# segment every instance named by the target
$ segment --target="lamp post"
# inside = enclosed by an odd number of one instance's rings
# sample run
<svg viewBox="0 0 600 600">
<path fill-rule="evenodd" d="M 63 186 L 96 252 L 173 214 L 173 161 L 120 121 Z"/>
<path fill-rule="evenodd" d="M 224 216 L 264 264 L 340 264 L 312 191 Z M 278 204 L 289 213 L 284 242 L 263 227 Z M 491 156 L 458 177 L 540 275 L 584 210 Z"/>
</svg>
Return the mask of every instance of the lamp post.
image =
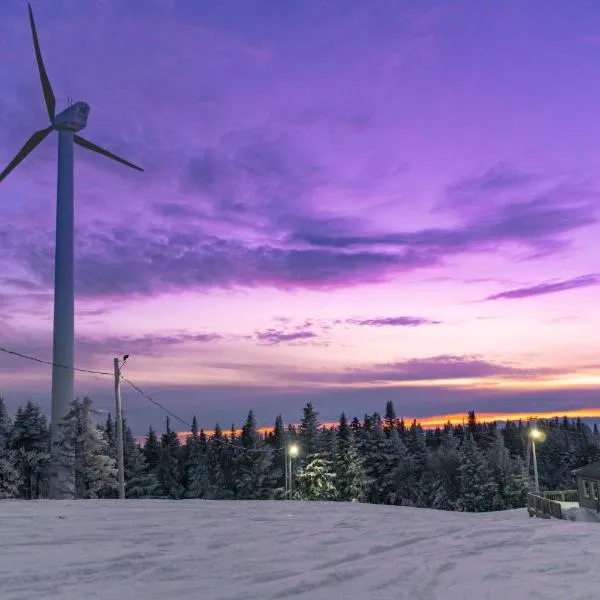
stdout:
<svg viewBox="0 0 600 600">
<path fill-rule="evenodd" d="M 286 463 L 287 481 L 288 485 L 286 490 L 288 495 L 289 499 L 292 499 L 293 483 L 293 478 L 292 459 L 297 457 L 299 453 L 299 448 L 297 444 L 291 444 L 290 446 L 286 446 Z"/>
<path fill-rule="evenodd" d="M 542 442 L 545 436 L 536 426 L 529 431 L 529 435 L 532 445 L 532 451 L 534 467 L 534 474 L 535 488 L 536 494 L 539 494 L 539 485 L 538 470 L 536 450 L 536 440 Z"/>
</svg>

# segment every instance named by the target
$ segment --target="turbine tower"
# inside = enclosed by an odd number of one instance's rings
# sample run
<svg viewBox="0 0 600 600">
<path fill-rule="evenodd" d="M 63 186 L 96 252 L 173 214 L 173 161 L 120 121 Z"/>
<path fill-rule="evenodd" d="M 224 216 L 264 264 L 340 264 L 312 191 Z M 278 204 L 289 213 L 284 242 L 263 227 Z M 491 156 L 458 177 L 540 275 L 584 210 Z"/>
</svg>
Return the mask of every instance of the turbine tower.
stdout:
<svg viewBox="0 0 600 600">
<path fill-rule="evenodd" d="M 54 296 L 53 350 L 51 427 L 51 471 L 50 494 L 52 498 L 68 498 L 74 496 L 73 471 L 60 461 L 60 430 L 57 426 L 68 412 L 74 399 L 74 190 L 74 144 L 103 155 L 139 171 L 144 170 L 76 134 L 86 126 L 89 113 L 89 105 L 81 101 L 76 102 L 57 115 L 55 114 L 56 100 L 43 61 L 31 7 L 28 3 L 29 16 L 36 59 L 50 124 L 47 128 L 35 132 L 0 175 L 0 182 L 53 131 L 58 131 L 58 156 Z"/>
</svg>

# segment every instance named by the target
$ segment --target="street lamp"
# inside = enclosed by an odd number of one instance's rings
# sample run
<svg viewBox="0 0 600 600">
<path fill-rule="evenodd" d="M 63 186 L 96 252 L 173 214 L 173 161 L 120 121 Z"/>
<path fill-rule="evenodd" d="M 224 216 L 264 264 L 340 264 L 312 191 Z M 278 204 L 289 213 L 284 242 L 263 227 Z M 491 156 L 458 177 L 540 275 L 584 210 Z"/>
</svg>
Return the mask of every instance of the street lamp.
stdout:
<svg viewBox="0 0 600 600">
<path fill-rule="evenodd" d="M 536 450 L 536 441 L 541 442 L 545 440 L 545 434 L 536 427 L 534 427 L 529 431 L 529 435 L 532 445 L 532 450 L 534 466 L 534 472 L 535 488 L 536 494 L 539 494 L 539 487 L 538 470 Z"/>
<path fill-rule="evenodd" d="M 299 453 L 299 448 L 297 444 L 292 444 L 285 447 L 286 485 L 286 495 L 291 499 L 292 496 L 293 480 L 292 459 L 297 457 Z"/>
</svg>

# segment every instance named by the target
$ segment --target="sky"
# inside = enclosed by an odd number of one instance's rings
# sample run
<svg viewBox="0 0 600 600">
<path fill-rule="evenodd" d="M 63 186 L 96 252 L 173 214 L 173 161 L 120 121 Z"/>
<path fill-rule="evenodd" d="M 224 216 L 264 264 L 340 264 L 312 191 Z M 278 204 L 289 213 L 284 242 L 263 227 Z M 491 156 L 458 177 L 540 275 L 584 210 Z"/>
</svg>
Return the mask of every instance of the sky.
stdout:
<svg viewBox="0 0 600 600">
<path fill-rule="evenodd" d="M 187 421 L 194 413 L 205 428 L 242 422 L 250 408 L 265 426 L 279 413 L 295 422 L 310 399 L 325 420 L 383 410 L 388 399 L 404 417 L 431 417 L 475 410 L 490 414 L 577 410 L 600 415 L 599 303 L 600 4 L 590 1 L 509 0 L 505 2 L 360 0 L 244 1 L 149 0 L 123 3 L 104 0 L 32 1 L 43 56 L 60 111 L 72 100 L 85 100 L 92 107 L 84 137 L 145 168 L 143 174 L 80 148 L 75 149 L 76 239 L 76 367 L 111 373 L 113 357 L 131 354 L 123 373 L 150 396 Z M 0 346 L 44 360 L 52 359 L 52 307 L 57 135 L 51 135 L 0 186 Z M 48 126 L 24 1 L 7 0 L 0 8 L 0 164 L 7 164 L 33 131 Z M 30 399 L 49 409 L 51 370 L 47 365 L 1 353 L 0 392 L 10 409 Z M 135 432 L 162 426 L 165 413 L 127 385 L 123 390 L 124 411 Z M 113 410 L 113 381 L 110 376 L 77 372 L 75 393 L 92 397 L 98 409 Z"/>
</svg>

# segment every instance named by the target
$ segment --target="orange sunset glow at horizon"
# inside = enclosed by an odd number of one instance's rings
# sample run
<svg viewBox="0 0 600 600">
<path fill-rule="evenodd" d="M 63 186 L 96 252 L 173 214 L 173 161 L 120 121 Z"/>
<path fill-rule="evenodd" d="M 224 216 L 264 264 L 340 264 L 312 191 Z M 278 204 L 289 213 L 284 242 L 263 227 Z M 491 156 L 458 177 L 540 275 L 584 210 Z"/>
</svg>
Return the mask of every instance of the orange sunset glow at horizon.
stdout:
<svg viewBox="0 0 600 600">
<path fill-rule="evenodd" d="M 559 418 L 566 417 L 571 419 L 582 418 L 600 418 L 600 408 L 586 408 L 561 411 L 522 412 L 496 413 L 476 412 L 477 421 L 487 423 L 498 421 L 511 421 Z M 457 425 L 463 424 L 467 419 L 467 413 L 454 413 L 427 417 L 397 417 L 404 420 L 407 425 L 415 420 L 425 429 L 434 429 L 448 424 Z M 274 426 L 263 426 L 256 429 L 263 435 L 270 433 L 274 430 Z M 178 431 L 177 435 L 182 441 L 192 433 L 188 431 Z M 339 424 L 333 421 L 321 422 L 321 427 L 334 427 Z M 208 436 L 215 434 L 213 429 L 204 429 L 204 433 Z M 223 429 L 223 435 L 231 436 L 231 429 L 227 430 Z M 236 436 L 241 434 L 241 428 L 236 428 L 234 432 Z M 293 423 L 294 427 L 298 427 L 299 423 Z"/>
</svg>

